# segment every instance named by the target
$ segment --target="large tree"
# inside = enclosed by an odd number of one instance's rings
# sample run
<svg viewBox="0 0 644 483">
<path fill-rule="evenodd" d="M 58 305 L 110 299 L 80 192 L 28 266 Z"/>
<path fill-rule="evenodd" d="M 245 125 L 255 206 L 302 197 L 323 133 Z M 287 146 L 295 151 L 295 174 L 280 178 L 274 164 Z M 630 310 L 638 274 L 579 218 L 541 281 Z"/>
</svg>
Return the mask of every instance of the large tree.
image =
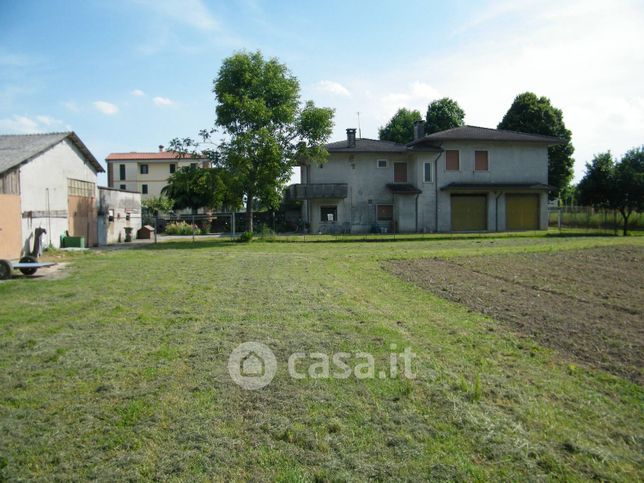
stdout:
<svg viewBox="0 0 644 483">
<path fill-rule="evenodd" d="M 548 183 L 555 188 L 552 196 L 558 196 L 561 191 L 568 186 L 573 176 L 574 159 L 572 157 L 574 150 L 571 140 L 571 131 L 566 128 L 561 110 L 554 107 L 547 97 L 539 97 L 530 91 L 517 95 L 511 106 L 499 124 L 497 128 L 536 134 L 554 136 L 562 138 L 566 143 L 548 148 Z"/>
<path fill-rule="evenodd" d="M 202 151 L 200 155 L 209 155 L 215 165 L 226 171 L 245 203 L 249 230 L 253 231 L 253 213 L 255 206 L 274 207 L 279 204 L 283 187 L 290 177 L 293 167 L 300 163 L 323 163 L 328 155 L 324 145 L 332 133 L 334 109 L 316 107 L 311 100 L 301 105 L 299 83 L 284 64 L 280 63 L 276 58 L 266 59 L 258 52 L 239 52 L 225 59 L 214 82 L 213 91 L 217 99 L 215 128 L 199 132 L 204 142 L 210 142 L 216 132 L 221 131 L 223 138 L 214 149 Z M 183 152 L 198 149 L 198 144 L 189 139 L 179 140 L 175 138 L 170 146 Z"/>
<path fill-rule="evenodd" d="M 414 122 L 423 120 L 420 112 L 416 110 L 409 110 L 405 108 L 401 108 L 396 113 L 389 121 L 387 124 L 379 129 L 379 139 L 404 144 L 411 142 L 414 138 Z"/>
<path fill-rule="evenodd" d="M 425 132 L 429 134 L 465 125 L 464 123 L 465 112 L 455 100 L 446 97 L 431 102 L 428 106 L 426 117 L 426 121 Z"/>
<path fill-rule="evenodd" d="M 603 153 L 595 156 L 591 163 L 586 163 L 586 173 L 577 188 L 580 203 L 600 208 L 606 208 L 618 210 L 622 216 L 623 224 L 623 234 L 626 235 L 628 231 L 628 220 L 633 212 L 644 210 L 644 146 L 628 151 L 619 162 L 616 162 L 610 152 Z"/>
<path fill-rule="evenodd" d="M 221 169 L 215 168 L 204 168 L 191 165 L 180 168 L 168 178 L 167 184 L 162 190 L 162 195 L 171 200 L 173 208 L 178 210 L 189 209 L 195 214 L 200 208 L 216 208 L 226 200 L 228 188 L 222 179 L 223 173 Z"/>
</svg>

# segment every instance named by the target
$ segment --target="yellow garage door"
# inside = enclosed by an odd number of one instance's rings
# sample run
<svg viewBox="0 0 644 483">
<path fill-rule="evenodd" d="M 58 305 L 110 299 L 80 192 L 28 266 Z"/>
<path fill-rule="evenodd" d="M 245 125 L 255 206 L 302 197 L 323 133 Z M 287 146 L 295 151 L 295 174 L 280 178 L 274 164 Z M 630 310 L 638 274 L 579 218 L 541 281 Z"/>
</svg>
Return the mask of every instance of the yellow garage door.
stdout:
<svg viewBox="0 0 644 483">
<path fill-rule="evenodd" d="M 539 230 L 539 194 L 506 194 L 506 229 L 511 231 L 530 230 Z"/>
<path fill-rule="evenodd" d="M 452 231 L 483 231 L 487 230 L 487 195 L 451 195 L 451 223 Z"/>
</svg>

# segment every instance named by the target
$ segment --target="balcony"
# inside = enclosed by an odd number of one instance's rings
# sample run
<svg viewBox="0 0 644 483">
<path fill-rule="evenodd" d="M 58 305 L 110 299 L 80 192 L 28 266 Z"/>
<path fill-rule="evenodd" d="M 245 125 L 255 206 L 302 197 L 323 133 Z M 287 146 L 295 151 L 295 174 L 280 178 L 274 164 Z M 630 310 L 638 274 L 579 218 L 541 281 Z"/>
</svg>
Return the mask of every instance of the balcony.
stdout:
<svg viewBox="0 0 644 483">
<path fill-rule="evenodd" d="M 291 201 L 295 201 L 317 199 L 342 199 L 348 197 L 348 184 L 344 183 L 313 183 L 311 184 L 297 184 L 291 185 L 287 188 L 286 195 L 287 200 Z"/>
</svg>

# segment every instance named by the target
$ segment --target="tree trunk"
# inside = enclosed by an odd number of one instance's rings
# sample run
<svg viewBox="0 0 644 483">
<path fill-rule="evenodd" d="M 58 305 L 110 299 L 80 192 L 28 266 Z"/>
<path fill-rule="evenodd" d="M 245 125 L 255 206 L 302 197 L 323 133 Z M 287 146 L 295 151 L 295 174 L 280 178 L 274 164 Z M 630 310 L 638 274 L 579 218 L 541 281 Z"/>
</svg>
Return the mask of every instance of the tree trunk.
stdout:
<svg viewBox="0 0 644 483">
<path fill-rule="evenodd" d="M 247 231 L 253 232 L 254 230 L 253 219 L 253 195 L 248 193 L 247 198 L 246 214 L 247 216 Z"/>
<path fill-rule="evenodd" d="M 630 212 L 628 213 L 625 212 L 620 210 L 621 215 L 622 213 L 623 221 L 623 236 L 627 236 L 628 232 L 628 219 L 630 215 Z"/>
</svg>

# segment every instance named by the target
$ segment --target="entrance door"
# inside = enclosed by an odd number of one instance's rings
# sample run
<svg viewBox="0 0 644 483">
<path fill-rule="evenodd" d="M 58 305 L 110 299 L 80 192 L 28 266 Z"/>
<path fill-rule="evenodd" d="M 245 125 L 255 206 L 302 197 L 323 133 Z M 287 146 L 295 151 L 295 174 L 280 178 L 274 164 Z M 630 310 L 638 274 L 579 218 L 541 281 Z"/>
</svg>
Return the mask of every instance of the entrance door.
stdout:
<svg viewBox="0 0 644 483">
<path fill-rule="evenodd" d="M 394 165 L 394 183 L 407 183 L 407 162 L 395 162 Z"/>
<path fill-rule="evenodd" d="M 512 231 L 535 230 L 539 230 L 539 194 L 505 194 L 506 206 L 506 230 Z"/>
<path fill-rule="evenodd" d="M 487 231 L 487 195 L 468 195 L 451 195 L 451 227 L 452 231 Z"/>
</svg>

